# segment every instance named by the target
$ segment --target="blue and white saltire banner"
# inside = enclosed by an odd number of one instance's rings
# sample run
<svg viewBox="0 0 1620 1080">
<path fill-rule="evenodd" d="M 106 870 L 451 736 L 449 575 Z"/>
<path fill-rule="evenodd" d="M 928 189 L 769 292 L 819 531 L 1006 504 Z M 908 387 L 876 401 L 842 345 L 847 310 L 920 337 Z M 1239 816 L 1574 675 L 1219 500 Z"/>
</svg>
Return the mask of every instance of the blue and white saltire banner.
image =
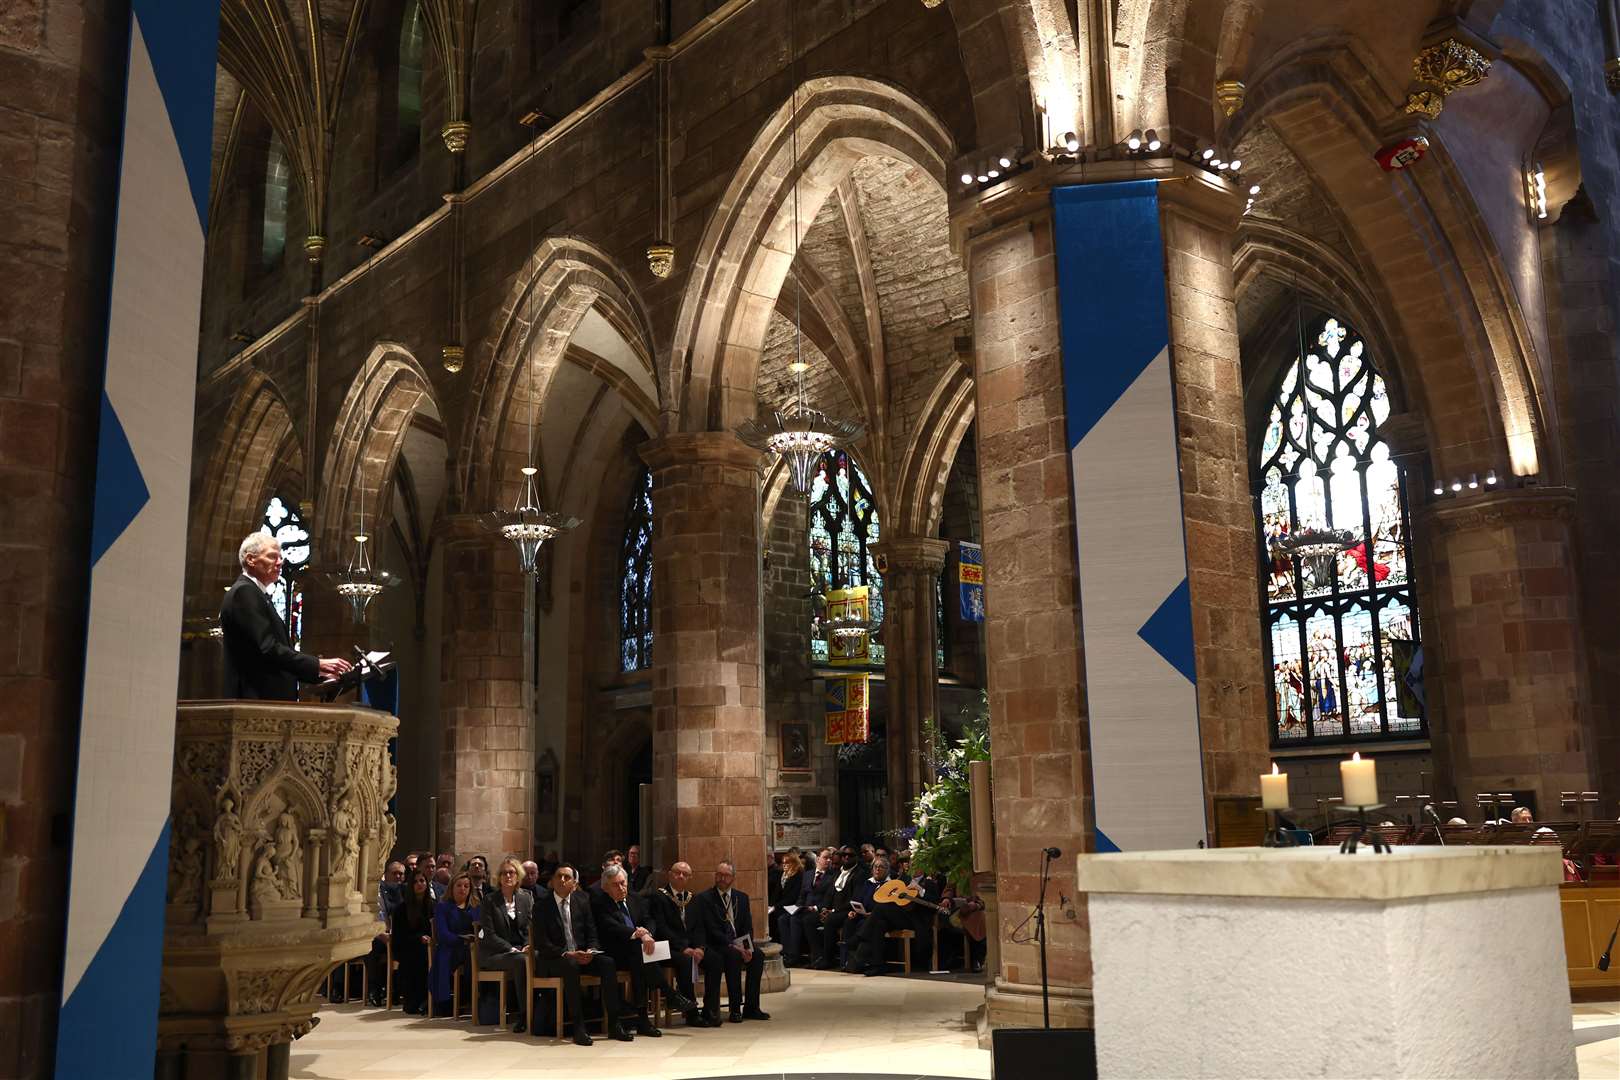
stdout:
<svg viewBox="0 0 1620 1080">
<path fill-rule="evenodd" d="M 63 990 L 55 1073 L 62 1077 L 150 1077 L 154 1062 L 164 919 L 170 795 L 206 218 L 209 190 L 219 0 L 133 0 L 90 557 L 90 592 L 73 827 Z"/>
<path fill-rule="evenodd" d="M 1165 266 L 1155 181 L 1139 181 L 1059 188 L 1053 194 L 1065 402 L 1074 489 L 1080 604 L 1098 851 L 1191 848 L 1207 836 L 1190 604 L 1165 288 Z"/>
</svg>

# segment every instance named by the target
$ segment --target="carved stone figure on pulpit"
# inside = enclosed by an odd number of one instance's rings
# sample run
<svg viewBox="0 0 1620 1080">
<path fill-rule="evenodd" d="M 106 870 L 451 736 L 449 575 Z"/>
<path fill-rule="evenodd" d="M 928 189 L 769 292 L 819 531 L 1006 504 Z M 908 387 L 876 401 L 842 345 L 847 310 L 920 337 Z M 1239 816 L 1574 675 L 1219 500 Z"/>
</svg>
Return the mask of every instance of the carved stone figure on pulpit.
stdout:
<svg viewBox="0 0 1620 1080">
<path fill-rule="evenodd" d="M 188 810 L 182 818 L 171 843 L 168 889 L 168 903 L 180 905 L 194 904 L 198 902 L 204 870 L 204 857 L 202 841 L 199 835 L 201 827 L 195 810 Z"/>
<path fill-rule="evenodd" d="M 242 821 L 234 811 L 234 798 L 222 792 L 219 803 L 219 812 L 213 830 L 216 857 L 215 881 L 235 881 L 240 872 L 242 833 Z"/>
<path fill-rule="evenodd" d="M 256 853 L 251 878 L 251 894 L 254 902 L 262 911 L 267 904 L 276 902 L 282 898 L 272 857 L 275 851 L 275 844 L 266 836 Z"/>
<path fill-rule="evenodd" d="M 333 805 L 331 824 L 335 854 L 332 877 L 347 876 L 352 879 L 358 865 L 361 820 L 353 780 L 349 779 Z"/>
<path fill-rule="evenodd" d="M 293 812 L 289 810 L 281 813 L 277 820 L 275 836 L 275 864 L 280 895 L 282 899 L 295 900 L 302 898 L 302 863 L 298 821 Z"/>
</svg>

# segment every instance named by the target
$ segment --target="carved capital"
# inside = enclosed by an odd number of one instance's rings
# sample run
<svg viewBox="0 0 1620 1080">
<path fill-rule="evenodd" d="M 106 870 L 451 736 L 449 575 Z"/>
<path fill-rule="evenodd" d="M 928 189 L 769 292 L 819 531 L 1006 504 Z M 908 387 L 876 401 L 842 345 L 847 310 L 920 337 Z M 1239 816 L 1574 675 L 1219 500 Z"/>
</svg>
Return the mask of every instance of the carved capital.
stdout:
<svg viewBox="0 0 1620 1080">
<path fill-rule="evenodd" d="M 459 373 L 464 365 L 464 346 L 457 344 L 443 346 L 441 350 L 441 362 L 445 371 L 452 374 Z"/>
<path fill-rule="evenodd" d="M 1220 80 L 1215 85 L 1215 96 L 1225 115 L 1229 117 L 1242 107 L 1246 94 L 1246 86 L 1242 81 L 1234 79 Z"/>
<path fill-rule="evenodd" d="M 312 264 L 319 264 L 322 260 L 327 243 L 326 237 L 319 235 L 310 235 L 305 238 L 303 245 L 308 261 Z"/>
<path fill-rule="evenodd" d="M 873 553 L 886 561 L 889 572 L 918 572 L 931 576 L 937 576 L 943 568 L 950 549 L 950 543 L 943 539 L 924 537 L 895 537 L 882 540 L 872 546 Z"/>
<path fill-rule="evenodd" d="M 1423 86 L 1408 95 L 1405 111 L 1433 119 L 1440 114 L 1446 97 L 1457 90 L 1477 84 L 1488 75 L 1491 61 L 1477 49 L 1454 37 L 1448 37 L 1421 50 L 1413 60 L 1414 79 Z"/>
<path fill-rule="evenodd" d="M 447 122 L 441 130 L 441 135 L 448 150 L 453 154 L 460 154 L 465 151 L 472 128 L 471 123 L 463 120 Z"/>
<path fill-rule="evenodd" d="M 1431 505 L 1424 511 L 1425 531 L 1437 539 L 1453 534 L 1499 529 L 1528 521 L 1571 521 L 1574 515 L 1575 501 L 1573 492 L 1566 488 L 1539 488 L 1496 492 L 1472 498 L 1442 501 Z"/>
<path fill-rule="evenodd" d="M 649 245 L 646 252 L 650 271 L 656 278 L 663 279 L 668 278 L 673 269 L 675 254 L 675 247 L 671 244 L 660 242 Z"/>
<path fill-rule="evenodd" d="M 765 454 L 746 445 L 732 432 L 681 432 L 645 442 L 639 449 L 640 456 L 656 476 L 662 469 L 716 465 L 758 470 L 764 460 Z"/>
</svg>

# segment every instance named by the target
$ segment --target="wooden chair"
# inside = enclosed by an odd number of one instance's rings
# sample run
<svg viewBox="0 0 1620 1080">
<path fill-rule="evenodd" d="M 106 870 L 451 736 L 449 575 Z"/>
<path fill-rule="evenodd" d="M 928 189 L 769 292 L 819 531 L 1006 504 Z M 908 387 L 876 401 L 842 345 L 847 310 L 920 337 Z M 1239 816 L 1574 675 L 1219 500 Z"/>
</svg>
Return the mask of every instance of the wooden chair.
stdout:
<svg viewBox="0 0 1620 1080">
<path fill-rule="evenodd" d="M 893 965 L 897 964 L 903 968 L 903 973 L 910 974 L 912 969 L 911 964 L 911 944 L 915 934 L 915 930 L 903 929 L 886 932 L 885 937 L 891 940 L 899 940 L 901 944 L 902 959 L 898 961 L 888 960 L 888 964 Z"/>
<path fill-rule="evenodd" d="M 368 991 L 368 974 L 363 957 L 355 957 L 338 963 L 327 971 L 323 992 L 329 1004 L 347 1004 L 356 999 L 352 992 L 353 980 L 349 978 L 348 968 L 358 965 L 360 969 L 360 992 L 357 999 L 363 1002 L 366 1000 Z M 345 972 L 343 1001 L 334 1002 L 332 996 L 332 977 L 340 968 Z"/>
<path fill-rule="evenodd" d="M 555 976 L 540 976 L 535 973 L 534 957 L 531 950 L 525 953 L 526 975 L 526 1023 L 530 1032 L 534 1033 L 534 996 L 537 991 L 548 990 L 555 994 L 555 1021 L 554 1038 L 558 1041 L 565 1039 L 565 1004 L 562 978 Z M 621 995 L 630 987 L 630 972 L 619 971 L 616 978 Z M 597 976 L 583 975 L 580 980 L 582 990 L 601 987 Z M 604 1007 L 604 1026 L 606 1014 Z"/>
<path fill-rule="evenodd" d="M 469 951 L 472 975 L 472 1023 L 477 1023 L 478 998 L 481 985 L 487 982 L 496 982 L 499 987 L 499 1009 L 497 1021 L 494 1026 L 496 1030 L 506 1030 L 507 1004 L 506 980 L 504 971 L 499 970 L 487 971 L 481 969 L 478 962 L 477 942 L 474 941 Z"/>
<path fill-rule="evenodd" d="M 390 928 L 385 944 L 385 1012 L 392 1010 L 394 1003 L 394 973 L 398 967 L 398 961 L 394 959 L 392 946 L 393 942 L 393 936 Z"/>
<path fill-rule="evenodd" d="M 434 998 L 431 977 L 434 961 L 438 946 L 436 926 L 432 931 L 433 942 L 429 947 L 428 960 L 429 986 L 426 1005 L 426 1015 L 429 1020 L 434 1019 Z M 460 1001 L 459 993 L 461 969 L 458 965 L 452 973 L 451 1019 L 459 1021 L 460 1015 L 459 1007 Z M 471 953 L 474 942 L 469 947 L 469 955 Z"/>
</svg>

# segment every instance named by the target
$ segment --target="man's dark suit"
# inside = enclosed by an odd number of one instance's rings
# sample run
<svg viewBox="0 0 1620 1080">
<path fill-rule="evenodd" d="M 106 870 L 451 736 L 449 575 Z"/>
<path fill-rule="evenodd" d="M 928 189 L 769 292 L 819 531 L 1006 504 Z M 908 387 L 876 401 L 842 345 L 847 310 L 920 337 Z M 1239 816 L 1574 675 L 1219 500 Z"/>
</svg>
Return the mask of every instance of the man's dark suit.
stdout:
<svg viewBox="0 0 1620 1080">
<path fill-rule="evenodd" d="M 508 917 L 504 897 L 498 892 L 482 902 L 479 915 L 478 958 L 480 968 L 504 971 L 508 986 L 508 1008 L 516 1008 L 521 1018 L 525 1011 L 523 1007 L 527 983 L 525 958 L 523 952 L 531 937 L 534 903 L 529 894 L 519 889 L 514 894 L 514 915 Z"/>
<path fill-rule="evenodd" d="M 751 960 L 745 964 L 739 950 L 731 945 L 735 939 L 744 935 L 753 936 L 751 908 L 746 894 L 734 888 L 730 892 L 731 919 L 728 923 L 725 901 L 717 888 L 711 888 L 700 894 L 702 934 L 706 953 L 711 950 L 720 956 L 726 980 L 730 1012 L 734 1017 L 743 1012 L 758 1011 L 764 962 L 763 952 L 756 940 Z M 706 979 L 705 1010 L 711 1017 L 718 1016 L 718 988 L 711 979 Z M 744 993 L 744 972 L 746 968 L 746 997 Z"/>
<path fill-rule="evenodd" d="M 630 892 L 639 894 L 645 890 L 651 877 L 651 867 L 644 865 L 639 865 L 633 870 L 628 870 Z"/>
<path fill-rule="evenodd" d="M 818 964 L 825 953 L 827 941 L 836 945 L 836 936 L 828 934 L 820 917 L 821 911 L 832 906 L 833 886 L 836 880 L 836 874 L 830 870 L 823 872 L 808 870 L 804 872 L 804 883 L 799 901 L 801 910 L 791 917 L 798 921 L 802 938 L 808 943 L 811 965 Z"/>
<path fill-rule="evenodd" d="M 712 988 L 712 994 L 705 992 L 706 1008 L 712 1020 L 718 1012 L 719 979 L 724 967 L 719 954 L 708 946 L 702 926 L 702 906 L 698 894 L 686 892 L 684 906 L 667 886 L 643 895 L 654 909 L 661 929 L 667 933 L 671 951 L 671 963 L 676 973 L 676 984 L 684 996 L 695 1001 L 698 996 L 694 981 L 691 958 L 682 955 L 686 948 L 704 948 L 704 958 L 699 964 L 705 974 L 705 990 Z M 694 1022 L 696 1011 L 687 1014 L 688 1023 Z"/>
<path fill-rule="evenodd" d="M 620 996 L 616 989 L 616 968 L 613 960 L 605 954 L 593 956 L 587 964 L 582 965 L 564 955 L 568 945 L 556 896 L 552 890 L 542 890 L 535 908 L 532 950 L 536 974 L 548 977 L 559 977 L 563 980 L 565 1013 L 572 1013 L 575 1032 L 584 1033 L 584 1017 L 581 998 L 580 975 L 589 974 L 600 978 L 609 1035 L 620 1031 Z M 569 917 L 575 950 L 602 948 L 588 894 L 576 889 L 568 898 Z"/>
<path fill-rule="evenodd" d="M 853 863 L 842 888 L 837 887 L 837 881 L 843 870 L 831 871 L 833 882 L 826 887 L 828 891 L 824 909 L 832 912 L 823 924 L 824 929 L 818 958 L 813 938 L 812 950 L 813 962 L 817 968 L 828 969 L 839 966 L 838 947 L 840 936 L 851 914 L 850 904 L 856 890 L 870 874 L 863 871 L 859 863 Z"/>
<path fill-rule="evenodd" d="M 618 970 L 630 972 L 632 985 L 632 1009 L 639 1026 L 648 1026 L 647 1005 L 650 990 L 655 986 L 668 996 L 671 989 L 662 965 L 643 961 L 642 943 L 632 936 L 636 927 L 646 928 L 655 940 L 668 939 L 671 935 L 662 924 L 654 907 L 646 898 L 633 892 L 628 893 L 622 907 L 599 887 L 590 889 L 591 909 L 604 950 Z M 627 907 L 630 923 L 624 920 Z"/>
<path fill-rule="evenodd" d="M 313 683 L 320 679 L 319 658 L 293 650 L 286 626 L 257 582 L 243 573 L 228 591 L 219 613 L 224 645 L 224 682 L 222 698 L 296 701 L 298 682 Z"/>
</svg>

